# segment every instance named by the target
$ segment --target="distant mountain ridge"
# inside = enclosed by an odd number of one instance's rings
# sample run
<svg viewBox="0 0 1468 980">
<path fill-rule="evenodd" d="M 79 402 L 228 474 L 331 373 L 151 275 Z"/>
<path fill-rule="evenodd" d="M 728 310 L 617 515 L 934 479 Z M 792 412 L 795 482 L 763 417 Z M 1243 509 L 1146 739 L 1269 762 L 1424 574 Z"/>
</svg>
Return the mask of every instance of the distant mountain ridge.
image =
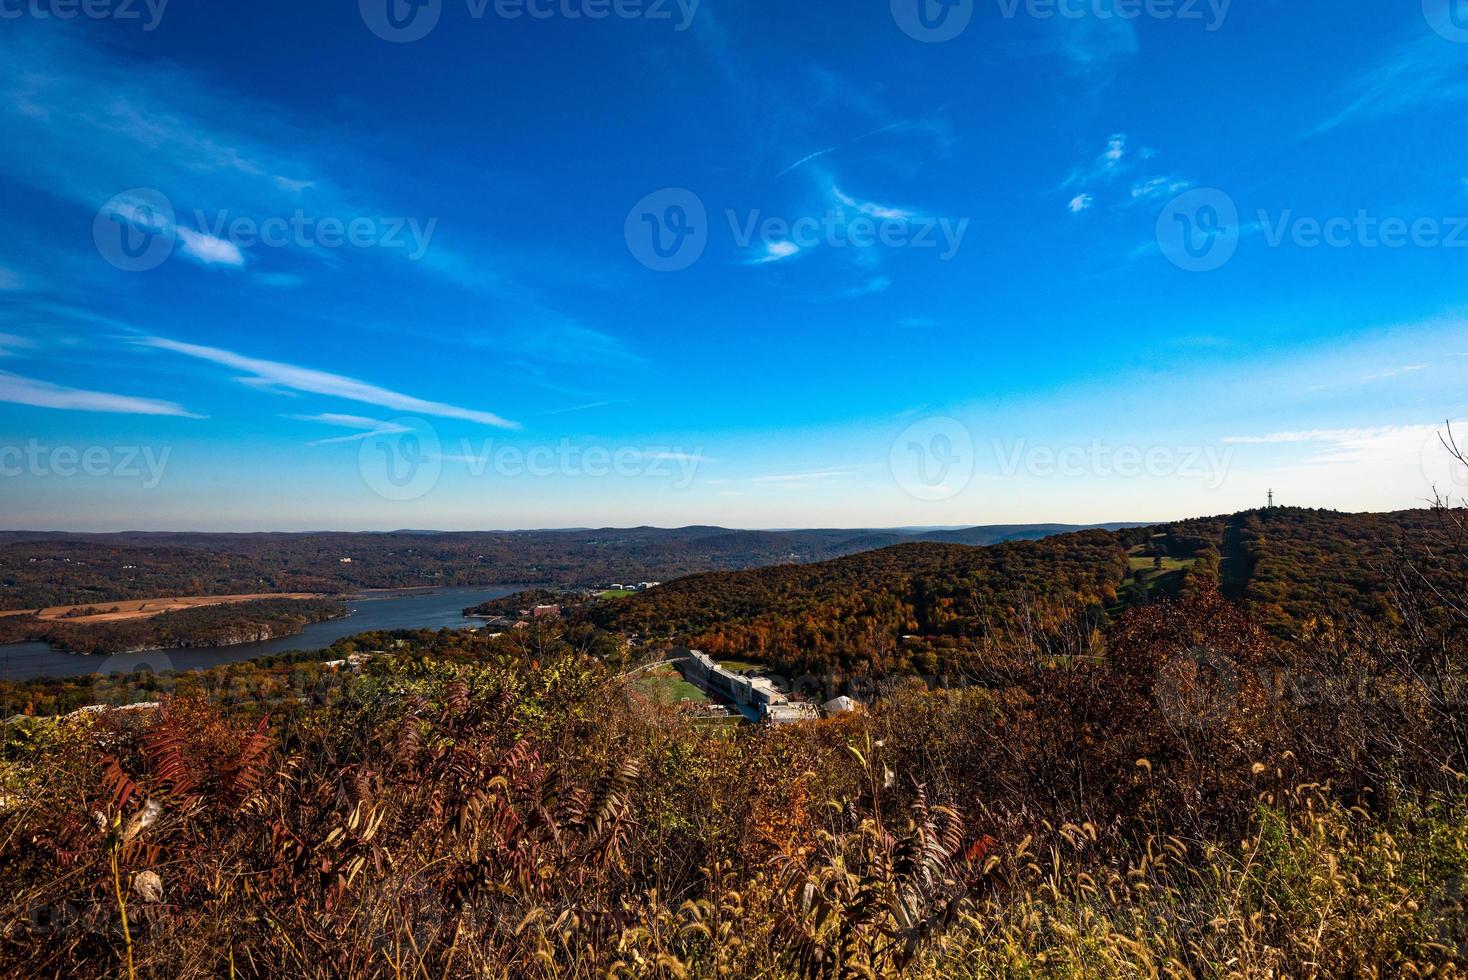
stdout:
<svg viewBox="0 0 1468 980">
<path fill-rule="evenodd" d="M 740 530 L 711 526 L 460 532 L 424 531 L 364 532 L 138 532 L 91 533 L 0 531 L 0 611 L 162 596 L 276 592 L 350 592 L 360 589 L 521 584 L 579 585 L 668 580 L 696 573 L 820 561 L 913 541 L 928 541 L 980 545 L 1034 539 L 1083 529 L 1069 524 L 1032 524 L 913 531 L 870 529 Z"/>
</svg>

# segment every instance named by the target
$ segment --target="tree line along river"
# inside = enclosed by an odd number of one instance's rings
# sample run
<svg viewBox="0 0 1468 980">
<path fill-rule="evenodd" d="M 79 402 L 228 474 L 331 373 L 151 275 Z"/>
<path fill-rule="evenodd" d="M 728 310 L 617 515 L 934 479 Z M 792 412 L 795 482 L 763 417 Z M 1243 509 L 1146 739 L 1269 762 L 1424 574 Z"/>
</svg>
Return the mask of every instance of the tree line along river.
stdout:
<svg viewBox="0 0 1468 980">
<path fill-rule="evenodd" d="M 146 668 L 154 671 L 202 669 L 293 651 L 324 650 L 339 639 L 361 633 L 384 630 L 471 628 L 481 620 L 463 616 L 464 609 L 523 590 L 524 585 L 484 588 L 456 588 L 350 596 L 345 600 L 349 613 L 348 617 L 309 624 L 300 633 L 264 641 L 216 648 L 162 650 L 104 656 L 85 656 L 58 651 L 43 643 L 35 642 L 0 645 L 0 679 L 20 680 L 38 677 L 72 677 L 98 673 L 123 673 Z"/>
</svg>

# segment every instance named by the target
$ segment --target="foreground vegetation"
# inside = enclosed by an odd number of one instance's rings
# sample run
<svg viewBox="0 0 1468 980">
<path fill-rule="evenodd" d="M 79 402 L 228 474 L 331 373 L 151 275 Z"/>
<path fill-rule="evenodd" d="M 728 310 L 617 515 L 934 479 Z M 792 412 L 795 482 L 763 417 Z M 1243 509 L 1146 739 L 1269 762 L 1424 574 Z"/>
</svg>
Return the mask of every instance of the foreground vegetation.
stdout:
<svg viewBox="0 0 1468 980">
<path fill-rule="evenodd" d="M 707 580 L 591 605 L 589 616 L 539 620 L 505 633 L 369 634 L 338 643 L 328 665 L 297 656 L 185 675 L 4 685 L 0 697 L 25 716 L 5 724 L 0 779 L 0 967 L 7 975 L 429 977 L 1331 977 L 1460 976 L 1468 967 L 1468 746 L 1464 672 L 1468 641 L 1463 512 L 1442 508 L 1428 547 L 1365 561 L 1364 589 L 1322 582 L 1317 607 L 1260 604 L 1246 594 L 1280 546 L 1255 542 L 1250 524 L 1084 535 L 992 550 L 986 579 L 968 549 L 920 545 L 862 558 L 867 587 L 849 595 L 823 566 L 736 575 L 732 591 L 714 594 Z M 641 616 L 648 603 L 683 616 L 684 636 L 810 637 L 825 694 L 859 690 L 867 711 L 779 728 L 704 726 L 619 675 L 655 653 L 590 620 L 608 614 Z M 1111 566 L 1138 584 L 1128 599 L 1104 591 Z M 59 714 L 84 702 L 159 706 Z M 915 647 L 900 634 L 915 612 L 926 634 Z M 1058 561 L 1042 588 L 1040 553 Z"/>
<path fill-rule="evenodd" d="M 248 692 L 181 677 L 159 711 L 96 713 L 8 725 L 0 818 L 0 963 L 8 973 L 96 976 L 883 976 L 1452 976 L 1468 955 L 1468 814 L 1461 704 L 1427 678 L 1456 634 L 1342 630 L 1286 652 L 1224 599 L 1201 596 L 1128 612 L 1108 635 L 1105 659 L 1048 657 L 1036 650 L 989 658 L 970 684 L 935 690 L 915 679 L 887 678 L 869 713 L 778 729 L 705 730 L 612 684 L 606 654 L 563 625 L 542 625 L 494 640 L 445 633 L 390 646 L 357 674 L 314 667 L 304 693 L 287 673 Z M 1314 684 L 1349 663 L 1374 683 Z"/>
</svg>

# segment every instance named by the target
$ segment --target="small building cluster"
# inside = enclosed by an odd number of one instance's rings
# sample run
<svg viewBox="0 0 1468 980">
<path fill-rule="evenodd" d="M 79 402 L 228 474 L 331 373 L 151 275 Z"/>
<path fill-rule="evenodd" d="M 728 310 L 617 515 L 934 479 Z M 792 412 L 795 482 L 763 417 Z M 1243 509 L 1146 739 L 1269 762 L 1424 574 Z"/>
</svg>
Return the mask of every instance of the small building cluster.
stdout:
<svg viewBox="0 0 1468 980">
<path fill-rule="evenodd" d="M 651 582 L 627 583 L 611 583 L 609 586 L 609 591 L 644 591 L 661 585 L 661 583 L 656 581 Z"/>
</svg>

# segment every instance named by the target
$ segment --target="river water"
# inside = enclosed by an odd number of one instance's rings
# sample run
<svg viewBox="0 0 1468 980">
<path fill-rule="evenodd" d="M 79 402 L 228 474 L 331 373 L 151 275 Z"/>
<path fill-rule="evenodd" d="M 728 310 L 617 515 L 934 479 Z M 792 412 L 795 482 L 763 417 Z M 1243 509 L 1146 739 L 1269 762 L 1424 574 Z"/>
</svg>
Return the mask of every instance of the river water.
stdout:
<svg viewBox="0 0 1468 980">
<path fill-rule="evenodd" d="M 322 651 L 341 638 L 375 630 L 472 628 L 482 621 L 462 616 L 463 609 L 525 589 L 524 585 L 484 588 L 456 588 L 414 592 L 366 594 L 347 599 L 349 617 L 307 625 L 300 634 L 260 642 L 208 649 L 178 649 L 106 656 L 84 656 L 56 651 L 44 643 L 0 644 L 0 679 L 16 680 L 47 676 L 70 677 L 100 673 L 124 673 L 145 667 L 155 671 L 200 669 L 292 651 Z"/>
</svg>

